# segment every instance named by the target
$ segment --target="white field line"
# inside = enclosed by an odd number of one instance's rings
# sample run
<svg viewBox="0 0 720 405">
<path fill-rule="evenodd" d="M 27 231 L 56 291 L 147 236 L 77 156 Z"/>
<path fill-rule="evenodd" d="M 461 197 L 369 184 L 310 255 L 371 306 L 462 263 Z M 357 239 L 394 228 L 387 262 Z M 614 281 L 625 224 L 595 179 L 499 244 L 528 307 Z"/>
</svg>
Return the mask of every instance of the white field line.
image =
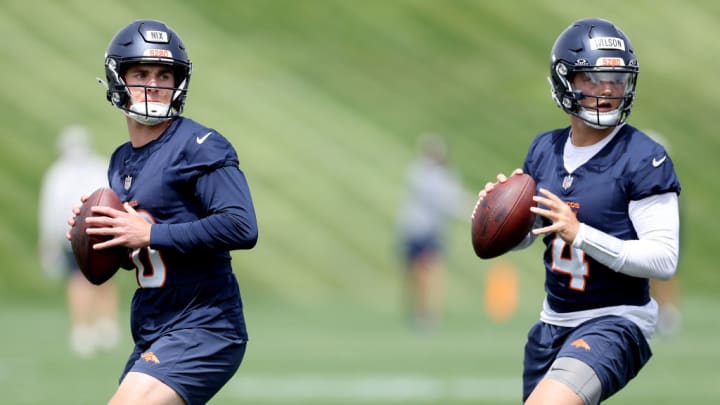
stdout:
<svg viewBox="0 0 720 405">
<path fill-rule="evenodd" d="M 520 400 L 522 385 L 520 378 L 466 376 L 441 378 L 413 375 L 370 375 L 364 376 L 310 375 L 245 375 L 241 373 L 231 380 L 224 389 L 225 394 L 237 399 L 248 400 L 260 400 L 291 403 L 300 400 L 337 401 L 346 400 L 367 402 L 382 401 L 406 401 L 411 400 L 419 402 L 445 400 L 500 400 L 507 401 Z"/>
</svg>

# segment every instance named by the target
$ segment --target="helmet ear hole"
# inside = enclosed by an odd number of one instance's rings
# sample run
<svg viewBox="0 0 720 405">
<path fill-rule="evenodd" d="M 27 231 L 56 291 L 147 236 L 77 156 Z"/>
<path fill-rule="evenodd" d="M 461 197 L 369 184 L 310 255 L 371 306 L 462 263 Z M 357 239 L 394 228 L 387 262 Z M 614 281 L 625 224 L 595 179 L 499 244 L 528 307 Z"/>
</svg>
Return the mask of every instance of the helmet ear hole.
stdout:
<svg viewBox="0 0 720 405">
<path fill-rule="evenodd" d="M 564 77 L 568 74 L 568 70 L 567 66 L 564 63 L 560 62 L 556 64 L 555 70 L 558 75 Z"/>
<path fill-rule="evenodd" d="M 126 93 L 124 89 L 117 89 L 113 91 L 108 90 L 108 95 L 112 104 L 116 106 L 125 106 L 128 104 L 129 98 L 128 94 Z"/>
</svg>

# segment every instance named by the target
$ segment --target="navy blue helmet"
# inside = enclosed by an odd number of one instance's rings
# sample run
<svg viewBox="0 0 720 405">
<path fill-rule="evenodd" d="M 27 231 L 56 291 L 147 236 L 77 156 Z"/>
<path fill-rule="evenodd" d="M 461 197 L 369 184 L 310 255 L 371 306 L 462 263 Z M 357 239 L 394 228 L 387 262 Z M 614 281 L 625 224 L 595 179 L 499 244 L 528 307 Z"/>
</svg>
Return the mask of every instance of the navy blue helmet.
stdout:
<svg viewBox="0 0 720 405">
<path fill-rule="evenodd" d="M 114 106 L 124 111 L 127 115 L 140 122 L 149 125 L 154 125 L 181 114 L 185 103 L 187 91 L 192 71 L 192 64 L 188 56 L 184 45 L 177 33 L 161 21 L 151 20 L 136 20 L 119 31 L 110 42 L 105 55 L 105 70 L 107 82 L 107 99 Z M 175 81 L 170 105 L 155 103 L 138 103 L 131 105 L 131 99 L 129 90 L 123 78 L 128 66 L 138 63 L 166 64 L 172 67 L 174 73 Z"/>
<path fill-rule="evenodd" d="M 632 108 L 639 69 L 639 65 L 632 45 L 628 37 L 610 21 L 599 19 L 582 19 L 574 22 L 559 35 L 551 51 L 549 84 L 550 82 L 552 97 L 565 112 L 579 117 L 592 126 L 598 128 L 606 128 L 625 122 Z M 586 72 L 594 82 L 607 81 L 624 84 L 624 96 L 616 97 L 587 95 L 573 87 L 573 77 L 580 72 Z M 580 105 L 580 100 L 589 97 L 596 98 L 596 107 L 604 99 L 621 99 L 622 101 L 617 109 L 609 112 L 600 112 L 598 108 L 592 108 Z"/>
</svg>

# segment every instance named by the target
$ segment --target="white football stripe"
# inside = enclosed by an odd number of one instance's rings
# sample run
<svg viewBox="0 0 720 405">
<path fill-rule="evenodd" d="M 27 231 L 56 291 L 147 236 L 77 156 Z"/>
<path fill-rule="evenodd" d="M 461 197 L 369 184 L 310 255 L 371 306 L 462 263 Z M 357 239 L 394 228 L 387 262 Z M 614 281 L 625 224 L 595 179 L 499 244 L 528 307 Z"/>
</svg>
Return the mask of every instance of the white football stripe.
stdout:
<svg viewBox="0 0 720 405">
<path fill-rule="evenodd" d="M 247 375 L 240 373 L 225 386 L 224 393 L 234 398 L 245 400 L 261 400 L 290 403 L 300 400 L 323 400 L 327 401 L 350 400 L 366 402 L 383 401 L 407 401 L 470 400 L 520 400 L 522 384 L 519 378 L 465 376 L 442 378 L 412 375 L 325 376 L 321 375 L 269 375 L 265 376 Z"/>
</svg>

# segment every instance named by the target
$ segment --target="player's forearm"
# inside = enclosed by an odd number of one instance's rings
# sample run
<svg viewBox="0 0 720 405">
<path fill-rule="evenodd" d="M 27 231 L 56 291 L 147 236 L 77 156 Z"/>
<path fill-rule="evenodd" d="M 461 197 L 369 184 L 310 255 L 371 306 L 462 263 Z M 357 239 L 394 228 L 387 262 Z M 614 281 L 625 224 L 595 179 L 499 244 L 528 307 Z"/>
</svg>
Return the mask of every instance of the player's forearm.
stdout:
<svg viewBox="0 0 720 405">
<path fill-rule="evenodd" d="M 156 249 L 171 249 L 183 252 L 189 252 L 201 250 L 224 250 L 249 249 L 255 246 L 258 236 L 258 230 L 254 214 L 241 209 L 234 209 L 226 212 L 215 214 L 194 222 L 177 224 L 156 224 L 152 226 L 150 246 Z"/>
<path fill-rule="evenodd" d="M 637 240 L 622 240 L 582 223 L 572 246 L 584 251 L 596 260 L 614 270 L 626 274 L 637 277 L 667 279 L 673 276 L 677 267 L 679 252 L 679 217 L 677 196 L 674 192 L 661 195 L 652 196 L 640 201 L 634 201 L 630 203 L 630 217 L 638 236 Z"/>
<path fill-rule="evenodd" d="M 634 240 L 624 241 L 582 223 L 578 235 L 573 243 L 573 247 L 579 248 L 599 262 L 613 270 L 632 276 L 646 278 L 670 279 L 676 271 L 678 256 L 677 242 L 662 236 L 649 239 Z"/>
</svg>

